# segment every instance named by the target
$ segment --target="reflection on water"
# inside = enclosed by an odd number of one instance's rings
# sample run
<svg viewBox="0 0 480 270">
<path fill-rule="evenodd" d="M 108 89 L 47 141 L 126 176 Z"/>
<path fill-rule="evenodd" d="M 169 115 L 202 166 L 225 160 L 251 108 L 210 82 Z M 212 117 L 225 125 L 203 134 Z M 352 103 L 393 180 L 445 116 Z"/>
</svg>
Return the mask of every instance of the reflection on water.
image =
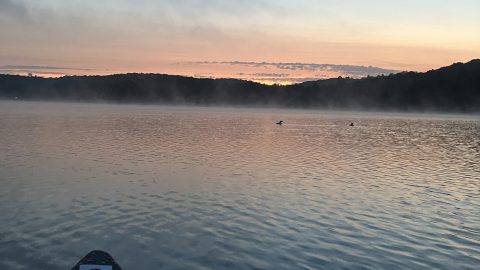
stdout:
<svg viewBox="0 0 480 270">
<path fill-rule="evenodd" d="M 2 102 L 0 106 L 0 269 L 67 269 L 91 249 L 103 249 L 110 251 L 126 269 L 441 269 L 478 269 L 480 260 L 480 122 L 472 118 L 432 116 L 362 114 L 224 109 Z M 285 121 L 284 126 L 274 125 L 280 118 Z M 347 126 L 354 120 L 355 127 Z"/>
</svg>

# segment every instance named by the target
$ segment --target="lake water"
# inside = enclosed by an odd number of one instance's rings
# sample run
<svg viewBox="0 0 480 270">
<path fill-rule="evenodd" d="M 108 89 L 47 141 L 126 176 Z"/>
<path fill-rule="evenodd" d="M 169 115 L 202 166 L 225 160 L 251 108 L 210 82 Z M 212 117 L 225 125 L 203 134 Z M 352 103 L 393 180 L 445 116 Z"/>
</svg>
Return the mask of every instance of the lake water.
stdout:
<svg viewBox="0 0 480 270">
<path fill-rule="evenodd" d="M 85 104 L 0 102 L 0 269 L 69 269 L 90 250 L 101 249 L 109 251 L 125 269 L 468 269 L 480 269 L 480 122 L 478 117 L 432 115 L 316 112 L 310 111 L 264 110 Z M 285 121 L 283 127 L 273 124 L 280 119 Z"/>
</svg>

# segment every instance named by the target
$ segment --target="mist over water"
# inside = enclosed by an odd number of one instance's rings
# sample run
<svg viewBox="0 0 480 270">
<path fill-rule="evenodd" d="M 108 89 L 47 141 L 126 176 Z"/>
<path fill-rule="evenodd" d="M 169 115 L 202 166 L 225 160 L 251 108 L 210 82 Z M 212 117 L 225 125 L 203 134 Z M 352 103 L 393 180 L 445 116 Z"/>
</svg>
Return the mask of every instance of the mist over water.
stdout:
<svg viewBox="0 0 480 270">
<path fill-rule="evenodd" d="M 89 104 L 0 102 L 0 269 L 68 269 L 91 249 L 108 250 L 125 269 L 477 269 L 480 262 L 480 124 L 478 117 L 436 115 L 343 113 L 303 111 Z M 277 120 L 285 121 L 283 126 L 274 125 Z"/>
</svg>

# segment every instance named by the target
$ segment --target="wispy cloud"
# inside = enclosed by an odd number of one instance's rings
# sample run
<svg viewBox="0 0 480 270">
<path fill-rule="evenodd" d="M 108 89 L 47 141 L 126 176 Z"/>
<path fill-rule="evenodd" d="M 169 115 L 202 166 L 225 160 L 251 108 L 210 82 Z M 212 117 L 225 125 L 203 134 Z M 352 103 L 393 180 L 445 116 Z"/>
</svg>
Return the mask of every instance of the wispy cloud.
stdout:
<svg viewBox="0 0 480 270">
<path fill-rule="evenodd" d="M 73 70 L 88 71 L 92 69 L 69 67 L 49 66 L 26 65 L 2 65 L 4 66 L 0 66 L 0 69 L 19 70 L 27 70 L 25 69 L 32 70 Z"/>
<path fill-rule="evenodd" d="M 83 74 L 86 72 L 93 71 L 92 69 L 73 67 L 51 66 L 27 65 L 4 65 L 0 67 L 0 73 L 6 74 L 10 74 L 25 75 L 30 74 L 49 77 L 57 77 L 71 75 L 71 73 L 77 73 Z"/>
<path fill-rule="evenodd" d="M 180 65 L 187 65 L 199 70 L 219 71 L 223 77 L 229 77 L 249 80 L 267 83 L 273 83 L 290 84 L 323 79 L 333 78 L 341 76 L 343 77 L 360 78 L 370 76 L 376 76 L 400 72 L 397 70 L 381 68 L 381 67 L 353 65 L 324 64 L 295 62 L 266 62 L 244 61 L 197 61 L 191 62 L 180 63 Z"/>
<path fill-rule="evenodd" d="M 198 61 L 196 62 L 190 62 L 193 64 L 197 64 L 202 65 L 202 64 L 225 65 L 225 64 L 230 65 L 262 68 L 275 68 L 283 70 L 320 72 L 322 71 L 337 72 L 341 72 L 353 77 L 376 76 L 384 74 L 396 73 L 400 71 L 397 70 L 387 69 L 371 66 L 347 65 L 325 64 L 310 63 L 290 62 L 257 62 L 235 61 Z"/>
<path fill-rule="evenodd" d="M 288 77 L 291 75 L 287 73 L 252 73 L 254 74 L 250 74 L 250 75 L 258 77 L 270 77 L 281 78 Z"/>
</svg>

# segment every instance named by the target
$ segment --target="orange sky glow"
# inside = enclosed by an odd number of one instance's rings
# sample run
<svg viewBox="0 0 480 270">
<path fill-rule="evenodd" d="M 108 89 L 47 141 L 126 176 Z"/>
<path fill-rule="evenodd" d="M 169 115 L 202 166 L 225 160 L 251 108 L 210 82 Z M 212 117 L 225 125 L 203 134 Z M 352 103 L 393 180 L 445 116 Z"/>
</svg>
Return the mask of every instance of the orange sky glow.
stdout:
<svg viewBox="0 0 480 270">
<path fill-rule="evenodd" d="M 276 1 L 254 0 L 245 1 L 191 0 L 178 1 L 128 0 L 106 0 L 99 3 L 77 0 L 63 1 L 1 0 L 0 5 L 0 73 L 48 76 L 109 74 L 134 72 L 174 74 L 204 78 L 236 78 L 261 82 L 287 84 L 334 77 L 362 77 L 370 75 L 388 74 L 399 71 L 425 71 L 458 62 L 464 62 L 480 57 L 480 18 L 478 14 L 480 2 L 467 0 L 445 3 L 431 0 L 379 1 L 323 1 L 304 0 L 292 1 L 282 0 Z"/>
</svg>

